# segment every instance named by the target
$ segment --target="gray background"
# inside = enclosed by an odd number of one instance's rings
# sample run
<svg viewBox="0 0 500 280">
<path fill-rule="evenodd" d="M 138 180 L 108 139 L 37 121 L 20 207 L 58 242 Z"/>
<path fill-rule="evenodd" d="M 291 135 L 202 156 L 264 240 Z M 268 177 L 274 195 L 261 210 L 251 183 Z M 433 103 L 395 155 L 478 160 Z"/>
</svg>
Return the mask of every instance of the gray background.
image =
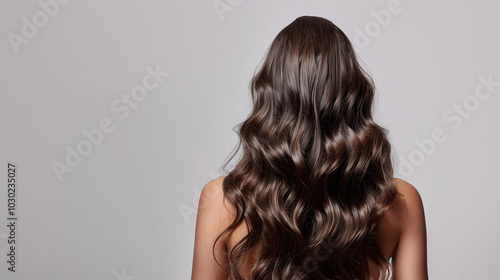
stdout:
<svg viewBox="0 0 500 280">
<path fill-rule="evenodd" d="M 236 145 L 238 136 L 231 130 L 247 116 L 250 109 L 248 83 L 271 41 L 282 28 L 301 15 L 320 15 L 337 24 L 352 40 L 377 87 L 375 119 L 390 131 L 397 176 L 410 182 L 419 190 L 424 202 L 428 232 L 428 258 L 430 279 L 498 279 L 499 244 L 499 190 L 496 178 L 500 170 L 499 125 L 500 85 L 479 88 L 480 99 L 474 95 L 482 77 L 500 82 L 498 24 L 499 1 L 473 1 L 277 1 L 195 1 L 41 1 L 0 1 L 0 4 L 0 136 L 1 182 L 0 203 L 0 279 L 190 279 L 196 208 L 199 192 L 206 183 L 219 175 L 221 165 Z M 17 194 L 16 273 L 7 271 L 7 162 L 17 163 Z M 75 149 L 86 141 L 82 130 L 93 131 L 107 117 L 114 128 L 76 165 L 59 180 L 53 168 L 55 162 L 66 165 L 67 147 Z M 170 74 L 130 108 L 128 116 L 113 111 L 112 104 L 124 106 L 123 100 L 148 76 L 147 66 Z M 218 13 L 214 5 L 227 5 L 228 10 Z M 435 130 L 443 135 L 430 141 Z M 29 30 L 28 24 L 33 24 L 37 31 Z"/>
</svg>

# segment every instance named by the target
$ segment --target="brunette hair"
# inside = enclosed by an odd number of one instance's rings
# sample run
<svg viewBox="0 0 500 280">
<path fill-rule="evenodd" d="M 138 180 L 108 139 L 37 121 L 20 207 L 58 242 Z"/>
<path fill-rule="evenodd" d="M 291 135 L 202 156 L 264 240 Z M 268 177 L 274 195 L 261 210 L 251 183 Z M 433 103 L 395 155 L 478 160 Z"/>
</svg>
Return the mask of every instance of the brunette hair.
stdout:
<svg viewBox="0 0 500 280">
<path fill-rule="evenodd" d="M 387 277 L 391 265 L 376 245 L 377 233 L 385 212 L 390 208 L 397 194 L 394 183 L 390 144 L 386 137 L 387 131 L 372 120 L 372 109 L 375 89 L 373 81 L 360 65 L 355 52 L 347 36 L 329 20 L 313 16 L 301 16 L 281 30 L 270 46 L 260 69 L 252 78 L 250 85 L 253 108 L 247 119 L 238 125 L 239 142 L 236 150 L 225 164 L 224 168 L 242 147 L 243 152 L 240 159 L 223 181 L 224 196 L 235 207 L 236 219 L 218 237 L 214 244 L 244 221 L 249 232 L 228 254 L 228 275 L 235 279 L 243 279 L 239 272 L 247 255 L 258 250 L 258 257 L 251 270 L 250 279 L 369 279 L 368 259 L 372 260 L 383 277 Z"/>
</svg>

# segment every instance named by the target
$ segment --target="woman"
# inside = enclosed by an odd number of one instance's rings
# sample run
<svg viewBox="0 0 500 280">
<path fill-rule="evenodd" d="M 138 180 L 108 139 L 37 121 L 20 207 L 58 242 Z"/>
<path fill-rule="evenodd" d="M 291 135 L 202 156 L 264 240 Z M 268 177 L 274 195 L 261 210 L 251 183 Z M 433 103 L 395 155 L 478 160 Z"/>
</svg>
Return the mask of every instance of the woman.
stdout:
<svg viewBox="0 0 500 280">
<path fill-rule="evenodd" d="M 234 156 L 243 145 L 243 154 L 232 171 L 206 184 L 200 198 L 196 227 L 192 280 L 226 279 L 386 279 L 427 280 L 426 231 L 423 205 L 418 191 L 409 183 L 393 177 L 390 144 L 386 137 L 387 130 L 372 120 L 373 82 L 360 66 L 350 41 L 338 27 L 324 18 L 308 16 L 298 18 L 282 30 L 271 44 L 260 71 L 253 77 L 250 88 L 253 102 L 253 111 L 239 127 L 240 142 Z"/>
</svg>

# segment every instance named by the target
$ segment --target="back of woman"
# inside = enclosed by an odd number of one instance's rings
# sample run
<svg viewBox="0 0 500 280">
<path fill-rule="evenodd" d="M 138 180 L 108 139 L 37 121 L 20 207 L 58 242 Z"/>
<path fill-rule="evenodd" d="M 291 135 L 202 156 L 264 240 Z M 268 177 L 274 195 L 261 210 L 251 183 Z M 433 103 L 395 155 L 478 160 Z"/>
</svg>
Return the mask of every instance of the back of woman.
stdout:
<svg viewBox="0 0 500 280">
<path fill-rule="evenodd" d="M 229 173 L 210 182 L 204 187 L 200 200 L 196 229 L 192 279 L 409 279 L 427 279 L 426 242 L 425 220 L 422 202 L 417 190 L 407 182 L 393 177 L 390 144 L 386 137 L 387 131 L 373 121 L 372 110 L 374 95 L 374 83 L 360 66 L 353 48 L 346 35 L 330 21 L 319 17 L 305 16 L 298 18 L 280 32 L 271 44 L 261 67 L 251 80 L 252 111 L 247 119 L 239 125 L 239 146 L 228 162 L 242 149 L 241 158 Z"/>
</svg>

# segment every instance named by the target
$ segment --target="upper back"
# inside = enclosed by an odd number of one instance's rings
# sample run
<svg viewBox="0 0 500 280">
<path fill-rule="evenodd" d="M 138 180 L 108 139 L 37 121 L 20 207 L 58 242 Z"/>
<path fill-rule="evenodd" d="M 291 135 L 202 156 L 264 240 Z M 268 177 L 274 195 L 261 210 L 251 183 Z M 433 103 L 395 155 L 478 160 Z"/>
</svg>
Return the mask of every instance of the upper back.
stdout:
<svg viewBox="0 0 500 280">
<path fill-rule="evenodd" d="M 388 212 L 384 215 L 377 237 L 377 247 L 383 254 L 388 261 L 392 256 L 392 262 L 394 266 L 394 276 L 399 275 L 405 279 L 411 279 L 407 277 L 408 270 L 418 271 L 423 277 L 414 279 L 427 279 L 427 266 L 425 258 L 425 272 L 422 258 L 422 249 L 426 254 L 425 250 L 426 244 L 422 244 L 422 239 L 416 249 L 420 249 L 420 269 L 408 264 L 409 260 L 399 260 L 399 257 L 404 258 L 412 259 L 408 251 L 415 250 L 415 245 L 411 245 L 412 242 L 410 238 L 412 234 L 407 228 L 410 227 L 415 230 L 415 223 L 420 223 L 419 229 L 422 233 L 422 227 L 425 234 L 425 223 L 422 225 L 423 211 L 421 199 L 417 190 L 410 184 L 402 179 L 394 178 L 394 181 L 398 194 L 393 205 Z M 225 246 L 226 253 L 231 251 L 234 247 L 248 232 L 246 223 L 242 222 L 233 230 L 221 240 Z M 257 259 L 259 254 L 259 249 L 255 248 L 247 257 L 240 273 L 245 279 L 249 278 L 249 273 Z M 234 219 L 235 215 L 235 211 L 234 207 L 225 202 L 221 215 L 223 222 L 220 228 L 226 228 Z M 225 176 L 221 176 L 212 181 L 218 190 L 219 195 L 223 195 L 222 188 L 222 183 Z M 378 272 L 374 264 L 370 262 L 370 268 L 373 279 L 378 279 Z M 399 241 L 403 238 L 403 242 Z"/>
</svg>

